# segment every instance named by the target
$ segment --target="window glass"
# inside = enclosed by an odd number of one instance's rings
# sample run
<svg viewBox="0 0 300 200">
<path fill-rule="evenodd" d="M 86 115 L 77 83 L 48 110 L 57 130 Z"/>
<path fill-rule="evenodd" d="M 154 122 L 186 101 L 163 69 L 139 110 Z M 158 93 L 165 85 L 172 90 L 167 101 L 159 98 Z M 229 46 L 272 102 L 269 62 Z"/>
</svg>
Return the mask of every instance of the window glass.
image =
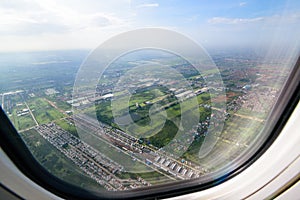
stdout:
<svg viewBox="0 0 300 200">
<path fill-rule="evenodd" d="M 49 172 L 63 180 L 89 190 L 100 191 L 121 191 L 167 184 L 185 184 L 187 179 L 197 185 L 225 176 L 250 159 L 270 135 L 272 111 L 287 79 L 299 55 L 300 15 L 300 1 L 199 1 L 195 2 L 175 1 L 146 1 L 142 0 L 120 1 L 97 1 L 89 0 L 84 3 L 77 1 L 4 1 L 0 6 L 0 104 L 34 156 Z"/>
</svg>

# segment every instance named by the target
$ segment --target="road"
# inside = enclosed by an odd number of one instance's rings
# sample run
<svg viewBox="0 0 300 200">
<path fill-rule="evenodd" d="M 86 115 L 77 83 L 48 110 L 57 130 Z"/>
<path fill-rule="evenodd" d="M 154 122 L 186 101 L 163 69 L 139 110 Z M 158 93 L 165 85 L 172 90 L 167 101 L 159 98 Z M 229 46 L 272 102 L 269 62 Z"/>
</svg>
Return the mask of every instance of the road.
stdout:
<svg viewBox="0 0 300 200">
<path fill-rule="evenodd" d="M 67 117 L 68 116 L 65 112 L 65 111 L 57 107 L 55 103 L 45 98 L 42 99 L 46 101 L 49 103 L 49 104 L 60 112 L 65 116 Z"/>
<path fill-rule="evenodd" d="M 239 117 L 248 119 L 253 120 L 260 122 L 265 122 L 263 121 L 265 120 L 261 119 L 251 116 L 244 115 L 235 113 L 234 112 L 233 116 L 238 116 Z M 221 111 L 221 109 L 214 107 L 211 108 L 215 110 Z"/>
<path fill-rule="evenodd" d="M 265 120 L 257 118 L 252 116 L 248 116 L 240 114 L 234 113 L 233 115 L 243 118 L 244 118 L 257 121 L 260 122 L 264 122 Z"/>
<path fill-rule="evenodd" d="M 39 125 L 39 123 L 37 121 L 30 108 L 24 99 L 23 98 L 24 102 L 24 103 L 29 111 L 32 118 L 36 124 L 38 127 Z"/>
</svg>

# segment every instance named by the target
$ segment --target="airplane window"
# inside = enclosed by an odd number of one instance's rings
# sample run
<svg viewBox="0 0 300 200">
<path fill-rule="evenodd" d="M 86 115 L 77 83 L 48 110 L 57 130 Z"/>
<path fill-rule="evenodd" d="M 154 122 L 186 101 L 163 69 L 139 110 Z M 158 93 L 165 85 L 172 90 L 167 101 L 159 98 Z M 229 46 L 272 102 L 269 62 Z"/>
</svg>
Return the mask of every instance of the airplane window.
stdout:
<svg viewBox="0 0 300 200">
<path fill-rule="evenodd" d="M 284 88 L 292 75 L 300 50 L 299 42 L 300 2 L 295 0 L 287 1 L 199 1 L 195 2 L 134 0 L 128 1 L 97 1 L 89 0 L 84 3 L 77 1 L 40 1 L 30 0 L 25 2 L 19 1 L 5 1 L 0 6 L 0 105 L 31 153 L 41 166 L 60 180 L 85 190 L 120 198 L 122 194 L 137 196 L 141 194 L 154 194 L 159 190 L 172 192 L 180 188 L 199 187 L 208 183 L 212 186 L 222 182 L 251 161 L 267 142 L 273 141 L 272 129 L 280 116 L 276 115 L 280 102 L 289 100 L 280 98 L 286 92 Z"/>
</svg>

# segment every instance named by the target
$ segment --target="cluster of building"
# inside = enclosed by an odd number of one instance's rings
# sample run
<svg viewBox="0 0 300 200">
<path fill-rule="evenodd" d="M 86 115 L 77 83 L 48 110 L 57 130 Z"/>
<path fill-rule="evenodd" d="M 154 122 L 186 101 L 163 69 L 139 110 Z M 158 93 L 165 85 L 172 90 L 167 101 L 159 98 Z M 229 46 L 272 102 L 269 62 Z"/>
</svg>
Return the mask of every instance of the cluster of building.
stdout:
<svg viewBox="0 0 300 200">
<path fill-rule="evenodd" d="M 56 88 L 49 88 L 45 90 L 45 94 L 49 96 L 52 95 L 58 94 L 60 93 L 56 90 L 54 89 Z"/>
<path fill-rule="evenodd" d="M 273 88 L 253 87 L 251 85 L 247 85 L 243 87 L 243 94 L 239 96 L 235 99 L 227 104 L 227 109 L 232 111 L 237 112 L 239 109 L 244 108 L 250 111 L 258 112 L 263 113 L 267 112 L 275 102 L 276 98 L 277 97 L 279 92 L 277 89 Z"/>
<path fill-rule="evenodd" d="M 16 112 L 18 117 L 21 116 L 23 116 L 29 114 L 29 109 L 25 108 L 21 110 L 19 110 Z"/>
<path fill-rule="evenodd" d="M 279 92 L 277 89 L 271 88 L 256 88 L 252 91 L 246 94 L 241 97 L 243 105 L 243 107 L 255 112 L 267 112 L 275 103 L 276 98 L 274 97 L 277 97 Z"/>
<path fill-rule="evenodd" d="M 114 129 L 109 129 L 103 125 L 102 126 L 92 118 L 83 114 L 79 114 L 74 117 L 76 122 L 82 125 L 85 130 L 90 131 L 97 133 L 103 139 L 107 141 L 112 145 L 117 148 L 121 151 L 131 156 L 133 160 L 138 160 L 144 163 L 153 169 L 153 170 L 162 172 L 167 175 L 170 175 L 176 178 L 183 180 L 192 178 L 196 178 L 200 176 L 204 169 L 199 170 L 193 168 L 191 163 L 188 165 L 187 163 L 179 161 L 172 157 L 167 155 L 164 151 L 159 150 L 152 146 L 152 147 L 147 146 L 139 144 L 139 140 L 136 138 L 120 130 Z"/>
<path fill-rule="evenodd" d="M 129 179 L 125 181 L 117 177 L 119 173 L 123 171 L 123 167 L 86 143 L 82 141 L 68 132 L 62 129 L 54 123 L 50 123 L 35 127 L 36 130 L 46 139 L 59 150 L 70 159 L 78 166 L 87 174 L 101 185 L 102 185 L 108 190 L 125 190 L 138 187 L 149 184 L 141 178 L 137 179 L 138 180 Z"/>
<path fill-rule="evenodd" d="M 154 165 L 166 171 L 176 177 L 178 177 L 182 179 L 186 179 L 197 178 L 200 176 L 199 171 L 194 170 L 189 167 L 188 167 L 185 165 L 184 164 L 185 160 L 184 162 L 183 160 L 181 165 L 180 162 L 171 160 L 171 159 L 165 157 L 157 156 L 154 160 L 153 165 Z"/>
</svg>

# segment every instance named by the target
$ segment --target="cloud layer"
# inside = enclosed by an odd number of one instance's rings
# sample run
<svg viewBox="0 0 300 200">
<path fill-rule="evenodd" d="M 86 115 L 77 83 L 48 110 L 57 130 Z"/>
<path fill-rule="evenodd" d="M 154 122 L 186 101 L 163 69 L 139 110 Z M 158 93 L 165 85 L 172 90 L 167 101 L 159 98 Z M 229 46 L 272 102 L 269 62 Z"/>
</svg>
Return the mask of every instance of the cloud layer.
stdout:
<svg viewBox="0 0 300 200">
<path fill-rule="evenodd" d="M 263 21 L 264 19 L 263 17 L 251 18 L 232 18 L 218 17 L 214 17 L 210 19 L 209 18 L 208 23 L 213 24 L 240 24 L 256 22 Z"/>
<path fill-rule="evenodd" d="M 299 38 L 300 10 L 300 4 L 295 0 L 290 0 L 287 8 L 285 1 L 277 1 L 270 4 L 259 2 L 260 7 L 251 2 L 237 2 L 233 0 L 226 1 L 214 0 L 204 3 L 200 1 L 186 2 L 179 0 L 168 1 L 152 0 L 85 0 L 84 4 L 81 0 L 67 0 L 63 1 L 57 0 L 1 0 L 0 9 L 0 51 L 29 50 L 52 49 L 94 48 L 102 42 L 114 35 L 133 29 L 149 27 L 158 27 L 171 29 L 189 35 L 199 42 L 210 45 L 221 44 L 234 44 L 257 43 L 258 37 L 263 41 L 270 40 L 271 36 L 275 34 L 280 35 L 281 40 L 288 40 L 285 36 L 288 32 L 290 41 Z"/>
</svg>

